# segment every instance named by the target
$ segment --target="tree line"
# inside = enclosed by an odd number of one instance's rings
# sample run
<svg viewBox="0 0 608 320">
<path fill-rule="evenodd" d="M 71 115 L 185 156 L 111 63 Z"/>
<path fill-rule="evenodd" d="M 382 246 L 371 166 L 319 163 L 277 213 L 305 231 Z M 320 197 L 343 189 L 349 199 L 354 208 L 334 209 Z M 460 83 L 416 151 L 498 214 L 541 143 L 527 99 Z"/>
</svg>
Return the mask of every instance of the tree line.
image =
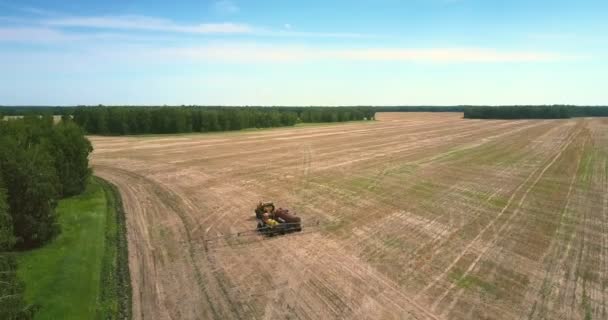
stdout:
<svg viewBox="0 0 608 320">
<path fill-rule="evenodd" d="M 23 118 L 0 121 L 0 319 L 19 319 L 31 317 L 31 310 L 26 310 L 22 295 L 23 286 L 15 275 L 16 264 L 10 251 L 15 249 L 24 250 L 39 247 L 54 237 L 59 231 L 55 210 L 58 199 L 78 194 L 84 190 L 90 171 L 88 164 L 88 156 L 93 148 L 84 135 L 84 130 L 71 121 L 65 120 L 55 125 L 51 116 L 27 116 Z"/>
<path fill-rule="evenodd" d="M 0 106 L 0 116 L 14 116 L 37 115 L 43 115 L 41 114 L 50 115 L 67 115 L 73 112 L 74 107 L 50 106 Z"/>
<path fill-rule="evenodd" d="M 372 108 L 356 107 L 223 107 L 110 107 L 99 106 L 95 107 L 77 107 L 72 111 L 73 120 L 90 134 L 111 135 L 176 133 L 229 131 L 253 128 L 264 128 L 292 126 L 300 122 L 308 123 L 319 122 L 338 122 L 369 119 L 373 119 L 375 112 Z"/>
<path fill-rule="evenodd" d="M 376 112 L 463 112 L 465 108 L 464 106 L 385 106 L 381 107 L 376 107 Z"/>
<path fill-rule="evenodd" d="M 563 119 L 575 117 L 588 117 L 608 116 L 608 107 L 600 106 L 595 107 L 591 106 L 586 107 L 582 106 L 556 105 L 547 105 L 545 106 L 499 106 L 495 107 L 491 106 L 472 106 L 464 108 L 464 118 L 477 119 Z"/>
<path fill-rule="evenodd" d="M 499 116 L 501 113 L 495 110 L 481 111 L 486 108 L 525 109 L 535 109 L 521 113 L 538 117 L 557 116 L 556 112 L 538 111 L 547 108 L 568 108 L 570 117 L 583 116 L 608 116 L 608 107 L 604 106 L 549 105 L 485 106 L 461 105 L 453 106 L 370 106 L 348 107 L 242 107 L 181 106 L 187 108 L 204 110 L 231 109 L 261 109 L 265 110 L 274 109 L 293 112 L 297 113 L 297 117 L 303 122 L 324 122 L 341 121 L 340 117 L 350 118 L 346 112 L 340 112 L 333 116 L 326 111 L 333 108 L 350 109 L 356 109 L 367 114 L 363 117 L 368 119 L 373 118 L 375 112 L 466 112 L 472 116 L 479 117 Z M 96 107 L 50 106 L 0 106 L 0 117 L 3 115 L 8 116 L 41 115 L 73 116 L 76 110 L 83 108 L 94 108 Z M 121 108 L 160 108 L 152 106 L 125 106 Z M 503 111 L 511 117 L 515 117 L 513 111 Z M 353 120 L 363 120 L 355 115 Z M 322 109 L 326 112 L 320 112 L 315 109 Z M 522 112 L 517 109 L 515 113 Z"/>
</svg>

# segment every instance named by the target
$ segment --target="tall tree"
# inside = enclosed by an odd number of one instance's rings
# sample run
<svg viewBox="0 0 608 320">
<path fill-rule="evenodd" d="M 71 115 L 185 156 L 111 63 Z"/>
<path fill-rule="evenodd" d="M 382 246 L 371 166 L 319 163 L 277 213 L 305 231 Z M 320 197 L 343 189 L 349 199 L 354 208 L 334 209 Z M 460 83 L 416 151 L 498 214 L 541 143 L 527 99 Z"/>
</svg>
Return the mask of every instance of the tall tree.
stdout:
<svg viewBox="0 0 608 320">
<path fill-rule="evenodd" d="M 0 155 L 1 173 L 7 189 L 9 210 L 13 223 L 13 227 L 17 242 L 17 246 L 21 248 L 29 248 L 38 246 L 51 238 L 58 230 L 55 212 L 57 192 L 59 186 L 54 165 L 54 160 L 49 151 L 50 147 L 47 142 L 24 148 L 11 139 L 4 138 L 0 143 L 5 152 Z"/>
<path fill-rule="evenodd" d="M 24 285 L 18 278 L 16 274 L 17 265 L 13 256 L 5 253 L 0 253 L 0 319 L 13 320 L 27 320 L 33 318 L 34 308 L 30 306 L 28 306 L 24 300 Z"/>
<path fill-rule="evenodd" d="M 63 197 L 71 196 L 81 193 L 85 189 L 87 180 L 91 172 L 88 163 L 88 157 L 93 149 L 89 140 L 85 137 L 82 129 L 78 126 L 70 121 L 66 121 L 55 126 L 51 136 L 52 148 L 51 150 L 54 158 L 54 164 L 61 187 L 60 192 Z"/>
<path fill-rule="evenodd" d="M 13 231 L 12 219 L 8 211 L 8 205 L 6 195 L 6 191 L 3 187 L 1 176 L 0 177 L 0 252 L 11 250 L 15 242 L 15 239 Z"/>
</svg>

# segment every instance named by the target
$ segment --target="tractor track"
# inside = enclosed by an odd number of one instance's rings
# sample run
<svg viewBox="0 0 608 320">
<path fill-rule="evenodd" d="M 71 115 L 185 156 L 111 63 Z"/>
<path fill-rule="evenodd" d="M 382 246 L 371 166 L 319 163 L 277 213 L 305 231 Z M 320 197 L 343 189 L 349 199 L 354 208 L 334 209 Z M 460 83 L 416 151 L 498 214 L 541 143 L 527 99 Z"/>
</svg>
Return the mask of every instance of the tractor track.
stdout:
<svg viewBox="0 0 608 320">
<path fill-rule="evenodd" d="M 130 268 L 132 275 L 134 319 L 462 319 L 481 318 L 512 319 L 525 317 L 535 301 L 540 301 L 539 276 L 551 270 L 542 261 L 560 247 L 569 250 L 555 261 L 556 266 L 571 262 L 570 282 L 558 283 L 560 294 L 547 295 L 543 314 L 580 319 L 589 311 L 595 319 L 605 315 L 606 235 L 596 230 L 606 230 L 606 162 L 586 169 L 589 177 L 604 175 L 602 182 L 593 177 L 591 190 L 583 192 L 577 178 L 553 168 L 576 158 L 562 159 L 565 150 L 587 150 L 579 137 L 583 127 L 591 129 L 590 143 L 606 152 L 608 124 L 596 119 L 500 121 L 465 120 L 458 114 L 379 114 L 376 122 L 219 134 L 145 137 L 91 137 L 95 149 L 92 160 L 94 172 L 116 185 L 123 196 L 128 228 Z M 255 227 L 252 209 L 259 200 L 270 200 L 299 214 L 304 220 L 304 232 L 266 239 L 256 234 L 234 239 L 228 235 Z M 553 222 L 551 195 L 563 195 L 572 214 L 567 220 L 574 226 L 571 244 L 542 225 Z M 526 218 L 534 217 L 534 228 L 527 230 Z M 463 278 L 474 281 L 462 287 Z M 499 298 L 503 292 L 510 292 L 512 296 Z M 566 172 L 578 171 L 580 163 Z M 601 216 L 601 225 L 591 222 Z M 320 226 L 306 224 L 320 220 Z"/>
<path fill-rule="evenodd" d="M 433 279 L 422 291 L 420 295 L 424 294 L 427 290 L 434 286 L 440 279 L 444 278 L 447 274 L 471 249 L 484 235 L 488 229 L 492 227 L 501 217 L 518 197 L 519 191 L 523 189 L 534 176 L 536 176 L 532 184 L 528 186 L 519 198 L 518 204 L 506 222 L 495 233 L 490 243 L 486 245 L 482 251 L 464 273 L 463 277 L 467 275 L 474 268 L 485 253 L 499 237 L 500 233 L 509 226 L 511 219 L 519 213 L 519 209 L 525 200 L 527 196 L 544 174 L 557 160 L 574 139 L 572 136 L 553 158 L 548 164 L 529 175 L 523 183 L 518 186 L 509 199 L 507 203 L 495 218 L 485 227 L 481 231 L 448 266 L 444 271 Z M 442 300 L 456 286 L 452 283 L 449 288 L 435 301 L 434 306 Z"/>
<path fill-rule="evenodd" d="M 474 270 L 477 265 L 484 255 L 492 248 L 499 250 L 496 246 L 497 242 L 500 238 L 500 234 L 508 232 L 513 225 L 511 222 L 522 210 L 523 206 L 529 194 L 542 178 L 550 167 L 561 157 L 563 152 L 569 148 L 572 143 L 580 133 L 575 132 L 565 143 L 563 147 L 556 156 L 552 158 L 551 162 L 545 167 L 543 169 L 530 187 L 526 189 L 513 213 L 501 227 L 497 230 L 493 230 L 492 232 L 495 236 L 491 241 L 489 246 L 485 247 L 479 255 L 461 277 L 465 277 Z M 569 185 L 566 205 L 564 210 L 567 210 L 570 199 L 570 197 L 576 179 L 576 175 L 573 175 Z M 447 314 L 452 309 L 453 309 L 459 298 L 464 291 L 463 289 L 459 289 L 457 294 L 453 297 L 453 301 L 446 310 Z M 450 291 L 455 289 L 455 285 L 453 283 L 437 300 L 434 305 L 436 306 L 440 301 L 446 298 Z M 576 165 L 577 171 L 580 164 L 580 156 Z M 506 209 L 510 204 L 509 202 L 505 208 Z"/>
</svg>

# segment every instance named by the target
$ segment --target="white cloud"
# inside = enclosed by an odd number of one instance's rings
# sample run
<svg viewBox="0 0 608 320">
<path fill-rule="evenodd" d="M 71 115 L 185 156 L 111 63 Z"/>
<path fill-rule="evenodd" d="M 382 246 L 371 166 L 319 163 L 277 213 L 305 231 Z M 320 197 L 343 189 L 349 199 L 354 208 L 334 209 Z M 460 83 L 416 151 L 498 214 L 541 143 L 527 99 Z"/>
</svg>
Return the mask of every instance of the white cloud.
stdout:
<svg viewBox="0 0 608 320">
<path fill-rule="evenodd" d="M 350 50 L 344 50 L 338 53 L 341 56 L 348 59 L 363 60 L 411 61 L 448 62 L 534 62 L 564 60 L 565 56 L 555 53 L 528 51 L 503 51 L 494 49 L 474 48 L 434 48 L 430 49 L 372 49 Z"/>
<path fill-rule="evenodd" d="M 224 13 L 235 13 L 240 11 L 240 9 L 233 1 L 227 0 L 219 0 L 221 1 L 216 1 L 214 4 L 214 8 L 217 12 Z"/>
<path fill-rule="evenodd" d="M 580 37 L 573 33 L 532 33 L 527 36 L 531 39 L 538 40 L 569 40 L 573 39 L 580 38 Z"/>
<path fill-rule="evenodd" d="M 4 3 L 4 2 L 0 0 L 0 7 L 9 8 L 7 9 L 18 11 L 29 14 L 37 15 L 42 16 L 50 16 L 55 15 L 58 13 L 57 12 L 36 7 L 27 6 L 23 6 L 12 4 Z"/>
<path fill-rule="evenodd" d="M 579 59 L 583 56 L 573 56 L 556 52 L 521 50 L 503 50 L 488 48 L 455 47 L 451 48 L 407 48 L 374 46 L 366 48 L 314 46 L 309 45 L 269 44 L 257 42 L 223 42 L 199 46 L 179 47 L 169 44 L 162 46 L 157 45 L 141 50 L 130 50 L 127 54 L 133 57 L 141 56 L 164 61 L 183 59 L 228 62 L 301 62 L 327 60 L 425 62 L 436 63 L 494 63 L 517 62 L 546 62 Z M 289 24 L 284 25 L 285 29 L 277 31 L 257 29 L 247 25 L 228 23 L 189 25 L 177 24 L 170 20 L 140 16 L 115 16 L 113 17 L 76 17 L 46 20 L 37 26 L 27 27 L 0 27 L 0 41 L 51 44 L 61 44 L 70 41 L 104 40 L 104 44 L 119 46 L 142 41 L 170 42 L 176 38 L 172 35 L 165 39 L 155 33 L 143 34 L 128 32 L 111 33 L 107 30 L 134 31 L 156 31 L 195 34 L 244 34 L 277 37 L 363 37 L 367 35 L 339 33 L 311 33 L 288 30 Z M 69 27 L 84 27 L 101 29 L 95 32 L 63 29 Z M 80 47 L 85 50 L 96 45 L 91 42 L 81 42 Z"/>
<path fill-rule="evenodd" d="M 243 44 L 218 44 L 212 45 L 193 47 L 160 48 L 155 50 L 146 50 L 149 54 L 163 59 L 216 61 L 225 62 L 242 62 L 246 63 L 265 62 L 301 62 L 327 60 L 424 62 L 429 63 L 500 63 L 523 62 L 547 62 L 569 60 L 579 58 L 552 52 L 520 51 L 503 51 L 494 49 L 476 48 L 400 48 L 340 49 L 320 48 L 305 46 L 294 46 Z"/>
<path fill-rule="evenodd" d="M 127 33 L 113 32 L 67 32 L 63 30 L 44 27 L 0 27 L 0 42 L 13 42 L 37 44 L 50 45 L 62 45 L 76 41 L 86 49 L 86 44 L 98 44 L 102 41 L 107 44 L 118 44 L 120 45 L 143 42 L 142 43 L 150 42 L 157 43 L 160 41 L 171 41 L 175 38 L 152 35 L 136 35 Z"/>
<path fill-rule="evenodd" d="M 290 31 L 291 25 L 288 24 L 284 25 L 285 29 L 281 30 L 275 30 L 252 26 L 247 24 L 233 23 L 212 23 L 194 24 L 188 25 L 184 24 L 180 24 L 168 19 L 144 16 L 132 15 L 125 15 L 121 16 L 89 17 L 72 17 L 57 19 L 49 19 L 41 22 L 43 25 L 60 28 L 78 27 L 102 29 L 110 29 L 130 31 L 153 31 L 196 34 L 244 34 L 273 37 L 286 37 L 351 38 L 375 38 L 375 35 L 370 35 L 354 33 L 328 32 L 312 32 Z"/>
<path fill-rule="evenodd" d="M 376 35 L 355 33 L 335 32 L 316 32 L 294 31 L 291 30 L 291 25 L 289 25 L 289 28 L 285 28 L 285 30 L 276 30 L 260 29 L 255 33 L 258 35 L 273 37 L 282 37 L 305 38 L 388 38 L 388 36 L 380 36 Z"/>
<path fill-rule="evenodd" d="M 586 57 L 550 52 L 523 51 L 511 50 L 507 51 L 483 48 L 384 48 L 380 47 L 367 49 L 355 48 L 345 48 L 341 49 L 323 47 L 248 43 L 219 43 L 200 46 L 178 47 L 136 44 L 129 42 L 131 44 L 101 44 L 87 46 L 75 51 L 70 50 L 64 53 L 73 57 L 80 56 L 88 61 L 100 60 L 110 64 L 127 64 L 134 68 L 138 65 L 182 63 L 209 63 L 284 64 L 329 61 L 359 61 L 423 63 L 438 64 L 463 63 L 547 63 L 582 59 Z M 0 29 L 0 39 L 17 39 L 13 33 Z M 32 36 L 45 37 L 50 35 L 34 32 Z M 19 60 L 27 61 L 31 59 L 23 55 Z M 50 36 L 57 36 L 51 32 Z"/>
<path fill-rule="evenodd" d="M 124 16 L 90 17 L 72 17 L 66 18 L 45 20 L 42 23 L 49 26 L 60 27 L 80 27 L 104 29 L 136 30 L 147 31 L 175 32 L 180 33 L 205 34 L 217 33 L 230 34 L 241 34 L 252 33 L 254 28 L 246 24 L 226 23 L 207 23 L 191 25 L 177 24 L 171 20 L 151 17 L 132 15 L 126 15 Z"/>
<path fill-rule="evenodd" d="M 58 13 L 54 11 L 32 7 L 27 6 L 25 7 L 20 7 L 19 9 L 20 11 L 36 15 L 45 16 L 51 16 L 58 15 Z"/>
<path fill-rule="evenodd" d="M 16 24 L 23 28 L 40 28 L 53 29 L 59 32 L 65 29 L 72 29 L 79 28 L 104 30 L 118 30 L 125 33 L 132 31 L 151 32 L 160 32 L 180 34 L 198 34 L 202 35 L 211 34 L 221 34 L 228 35 L 232 34 L 271 37 L 302 38 L 378 38 L 381 36 L 365 34 L 338 32 L 318 32 L 292 31 L 289 23 L 284 24 L 281 29 L 271 29 L 258 26 L 254 26 L 244 23 L 235 23 L 231 22 L 190 24 L 179 23 L 170 19 L 138 15 L 81 16 L 63 16 L 55 15 L 44 18 L 36 19 L 5 17 L 0 17 L 0 21 Z M 73 33 L 92 34 L 93 30 L 69 30 Z"/>
<path fill-rule="evenodd" d="M 41 42 L 46 43 L 70 41 L 75 39 L 75 37 L 53 29 L 34 27 L 7 27 L 5 28 L 0 28 L 0 41 L 21 42 Z"/>
</svg>

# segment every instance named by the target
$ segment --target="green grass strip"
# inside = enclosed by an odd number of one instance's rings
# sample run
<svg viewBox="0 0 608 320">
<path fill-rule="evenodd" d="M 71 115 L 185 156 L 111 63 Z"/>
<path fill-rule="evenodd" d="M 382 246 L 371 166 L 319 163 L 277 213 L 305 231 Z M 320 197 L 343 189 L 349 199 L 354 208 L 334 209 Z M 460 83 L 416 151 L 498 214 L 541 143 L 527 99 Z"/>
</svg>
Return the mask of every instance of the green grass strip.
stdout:
<svg viewBox="0 0 608 320">
<path fill-rule="evenodd" d="M 96 318 L 103 319 L 131 319 L 132 313 L 132 292 L 128 261 L 128 246 L 126 234 L 126 223 L 121 196 L 116 187 L 103 179 L 96 178 L 98 182 L 102 185 L 105 192 L 107 207 L 107 215 L 105 243 L 105 250 L 101 274 L 101 293 L 98 313 Z"/>
<path fill-rule="evenodd" d="M 52 242 L 41 248 L 24 252 L 18 254 L 18 275 L 24 281 L 26 288 L 25 295 L 26 301 L 37 306 L 36 319 L 129 319 L 131 312 L 131 293 L 127 259 L 126 230 L 120 197 L 113 186 L 98 178 L 92 178 L 83 194 L 60 201 L 57 210 L 61 232 Z"/>
</svg>

